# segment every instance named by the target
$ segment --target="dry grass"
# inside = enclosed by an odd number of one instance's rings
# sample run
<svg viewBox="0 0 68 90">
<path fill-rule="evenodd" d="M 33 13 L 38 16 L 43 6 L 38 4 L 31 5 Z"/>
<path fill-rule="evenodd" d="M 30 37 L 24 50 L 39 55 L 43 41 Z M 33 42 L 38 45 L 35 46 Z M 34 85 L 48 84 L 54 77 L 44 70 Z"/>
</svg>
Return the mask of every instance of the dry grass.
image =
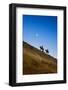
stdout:
<svg viewBox="0 0 68 90">
<path fill-rule="evenodd" d="M 42 52 L 36 48 L 35 48 L 28 44 L 24 42 L 23 47 L 24 51 L 23 49 L 23 73 L 24 75 L 33 74 L 44 74 L 53 73 L 57 73 L 57 60 L 51 56 L 46 54 L 43 52 Z"/>
</svg>

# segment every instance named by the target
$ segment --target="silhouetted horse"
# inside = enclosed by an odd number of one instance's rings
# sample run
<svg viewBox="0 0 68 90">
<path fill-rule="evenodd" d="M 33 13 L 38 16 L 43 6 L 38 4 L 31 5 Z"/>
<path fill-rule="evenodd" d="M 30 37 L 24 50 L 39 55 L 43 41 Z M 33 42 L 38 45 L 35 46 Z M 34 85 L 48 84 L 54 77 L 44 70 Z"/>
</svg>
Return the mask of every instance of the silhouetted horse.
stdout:
<svg viewBox="0 0 68 90">
<path fill-rule="evenodd" d="M 43 46 L 40 46 L 40 49 L 43 53 L 44 51 L 44 50 Z"/>
<path fill-rule="evenodd" d="M 49 50 L 48 49 L 44 50 L 47 52 L 45 53 L 49 53 Z"/>
</svg>

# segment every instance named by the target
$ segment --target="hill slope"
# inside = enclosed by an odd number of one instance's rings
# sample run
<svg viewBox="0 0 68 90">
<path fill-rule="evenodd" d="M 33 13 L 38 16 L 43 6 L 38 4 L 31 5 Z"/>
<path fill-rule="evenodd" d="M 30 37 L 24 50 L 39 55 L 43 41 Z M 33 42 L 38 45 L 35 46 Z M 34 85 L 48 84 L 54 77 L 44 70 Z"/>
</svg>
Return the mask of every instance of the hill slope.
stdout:
<svg viewBox="0 0 68 90">
<path fill-rule="evenodd" d="M 57 59 L 56 59 L 49 55 L 43 52 L 42 52 L 36 48 L 32 46 L 25 42 L 23 42 L 23 50 L 24 48 L 23 53 L 23 73 L 24 75 L 31 74 L 42 74 L 53 73 L 57 73 Z"/>
</svg>

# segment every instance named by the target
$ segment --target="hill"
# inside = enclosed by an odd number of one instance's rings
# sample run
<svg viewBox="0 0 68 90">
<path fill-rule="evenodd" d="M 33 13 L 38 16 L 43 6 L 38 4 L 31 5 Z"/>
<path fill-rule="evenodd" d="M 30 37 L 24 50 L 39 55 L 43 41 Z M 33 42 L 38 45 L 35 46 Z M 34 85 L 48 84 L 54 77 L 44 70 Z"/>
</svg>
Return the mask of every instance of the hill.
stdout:
<svg viewBox="0 0 68 90">
<path fill-rule="evenodd" d="M 47 54 L 32 46 L 25 42 L 23 42 L 23 73 L 24 75 L 33 74 L 44 74 L 53 73 L 57 73 L 57 59 Z"/>
</svg>

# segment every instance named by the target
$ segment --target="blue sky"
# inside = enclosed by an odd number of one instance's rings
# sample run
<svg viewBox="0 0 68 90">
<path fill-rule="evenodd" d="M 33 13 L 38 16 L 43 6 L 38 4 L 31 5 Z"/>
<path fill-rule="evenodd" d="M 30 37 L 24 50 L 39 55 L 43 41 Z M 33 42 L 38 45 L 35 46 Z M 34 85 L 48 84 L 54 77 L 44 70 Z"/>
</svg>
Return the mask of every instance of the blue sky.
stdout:
<svg viewBox="0 0 68 90">
<path fill-rule="evenodd" d="M 26 42 L 39 49 L 39 48 L 42 44 L 45 49 L 47 49 L 48 47 L 49 51 L 49 54 L 52 55 L 52 56 L 57 58 L 57 16 L 38 16 L 34 15 L 36 16 L 32 15 L 23 15 L 22 20 L 23 24 L 23 28 L 22 31 L 23 29 L 22 33 L 23 35 L 22 36 L 25 42 Z"/>
</svg>

